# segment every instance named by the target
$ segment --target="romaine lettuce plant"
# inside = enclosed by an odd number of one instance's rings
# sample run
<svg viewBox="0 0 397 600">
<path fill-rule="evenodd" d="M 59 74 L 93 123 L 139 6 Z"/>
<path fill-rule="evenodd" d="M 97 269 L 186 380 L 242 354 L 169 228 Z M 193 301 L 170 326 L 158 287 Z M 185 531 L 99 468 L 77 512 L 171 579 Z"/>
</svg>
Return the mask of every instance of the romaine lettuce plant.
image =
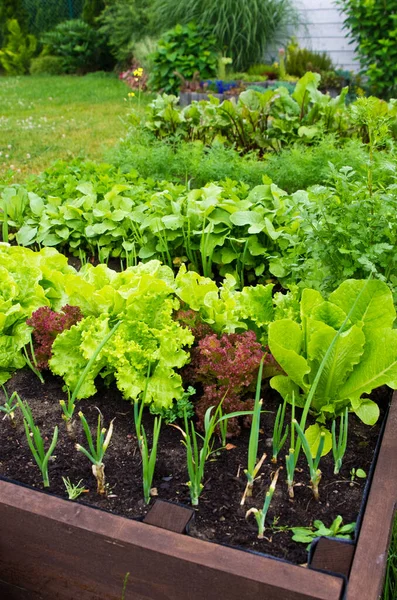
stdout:
<svg viewBox="0 0 397 600">
<path fill-rule="evenodd" d="M 271 378 L 270 385 L 291 402 L 293 395 L 297 406 L 303 406 L 326 352 L 340 327 L 353 306 L 358 296 L 362 292 L 343 331 L 337 339 L 323 369 L 311 403 L 311 410 L 321 423 L 343 413 L 346 406 L 366 424 L 375 424 L 379 415 L 379 406 L 367 397 L 373 389 L 386 384 L 393 389 L 397 389 L 397 330 L 393 328 L 396 315 L 391 292 L 386 284 L 377 280 L 346 280 L 325 301 L 319 292 L 308 289 L 303 290 L 300 306 L 300 319 L 278 319 L 269 325 L 269 349 L 285 373 Z"/>
</svg>

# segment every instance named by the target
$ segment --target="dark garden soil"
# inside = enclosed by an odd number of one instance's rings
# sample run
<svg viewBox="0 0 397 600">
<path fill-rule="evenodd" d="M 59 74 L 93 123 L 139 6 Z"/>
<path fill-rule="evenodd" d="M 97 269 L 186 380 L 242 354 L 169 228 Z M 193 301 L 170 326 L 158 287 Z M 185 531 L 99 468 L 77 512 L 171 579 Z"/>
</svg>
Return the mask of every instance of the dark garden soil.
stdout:
<svg viewBox="0 0 397 600">
<path fill-rule="evenodd" d="M 354 415 L 350 415 L 348 447 L 340 476 L 334 476 L 332 452 L 322 459 L 320 466 L 323 476 L 320 486 L 320 502 L 315 502 L 308 484 L 308 470 L 302 455 L 298 464 L 302 471 L 296 474 L 295 500 L 289 500 L 285 480 L 285 469 L 281 471 L 267 520 L 266 539 L 257 540 L 255 518 L 245 519 L 245 513 L 251 506 L 262 507 L 271 476 L 277 467 L 271 463 L 271 438 L 276 411 L 279 401 L 271 390 L 263 389 L 264 410 L 271 411 L 263 415 L 259 453 L 267 452 L 268 456 L 261 470 L 262 477 L 255 485 L 252 499 L 247 499 L 245 507 L 241 507 L 240 502 L 245 486 L 244 470 L 247 461 L 248 430 L 243 430 L 241 437 L 230 440 L 234 447 L 228 450 L 221 450 L 206 466 L 205 485 L 193 523 L 190 529 L 190 535 L 203 539 L 261 552 L 299 564 L 306 563 L 307 557 L 305 545 L 293 542 L 290 527 L 311 526 L 314 519 L 320 519 L 329 527 L 337 515 L 341 515 L 345 524 L 355 521 L 359 512 L 366 480 L 360 479 L 351 482 L 350 470 L 359 468 L 369 472 L 381 426 L 381 418 L 375 427 L 364 426 Z M 98 409 L 103 413 L 105 427 L 115 417 L 113 436 L 104 461 L 109 490 L 106 497 L 98 496 L 89 460 L 74 448 L 74 442 L 67 434 L 61 416 L 59 400 L 65 398 L 60 380 L 45 372 L 45 386 L 28 370 L 16 374 L 6 386 L 9 392 L 17 390 L 23 400 L 28 401 L 40 430 L 51 436 L 55 425 L 59 425 L 59 437 L 54 459 L 49 466 L 51 493 L 67 498 L 62 476 L 70 478 L 74 484 L 81 479 L 89 491 L 79 497 L 84 502 L 116 514 L 132 518 L 141 518 L 148 510 L 142 499 L 141 461 L 134 432 L 133 409 L 116 390 L 103 388 L 95 397 L 80 402 L 78 408 L 83 411 L 89 423 L 94 427 L 97 421 Z M 189 505 L 185 452 L 179 431 L 172 426 L 163 426 L 160 436 L 157 465 L 153 485 L 157 490 L 159 498 Z M 20 413 L 16 411 L 16 427 L 12 427 L 8 419 L 0 420 L 0 475 L 43 490 L 41 475 L 28 448 Z M 376 396 L 383 416 L 392 392 L 386 388 L 377 391 Z M 80 423 L 76 425 L 76 441 L 86 446 Z M 151 429 L 152 417 L 148 415 L 143 418 L 147 433 Z M 283 466 L 285 449 L 277 466 Z"/>
</svg>

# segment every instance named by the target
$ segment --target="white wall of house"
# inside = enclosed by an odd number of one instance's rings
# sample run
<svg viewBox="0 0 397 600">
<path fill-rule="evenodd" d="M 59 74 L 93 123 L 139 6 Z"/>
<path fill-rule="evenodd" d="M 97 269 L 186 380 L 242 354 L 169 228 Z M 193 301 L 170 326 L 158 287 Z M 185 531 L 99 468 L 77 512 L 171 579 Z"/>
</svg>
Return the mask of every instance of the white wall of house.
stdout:
<svg viewBox="0 0 397 600">
<path fill-rule="evenodd" d="M 342 29 L 343 23 L 343 18 L 333 0 L 296 0 L 296 4 L 302 15 L 302 22 L 306 25 L 296 35 L 301 47 L 305 47 L 317 51 L 326 51 L 331 57 L 335 65 L 341 69 L 357 71 L 359 67 L 358 62 L 354 60 L 355 56 L 352 45 L 349 44 L 349 40 L 346 35 L 346 31 Z"/>
</svg>

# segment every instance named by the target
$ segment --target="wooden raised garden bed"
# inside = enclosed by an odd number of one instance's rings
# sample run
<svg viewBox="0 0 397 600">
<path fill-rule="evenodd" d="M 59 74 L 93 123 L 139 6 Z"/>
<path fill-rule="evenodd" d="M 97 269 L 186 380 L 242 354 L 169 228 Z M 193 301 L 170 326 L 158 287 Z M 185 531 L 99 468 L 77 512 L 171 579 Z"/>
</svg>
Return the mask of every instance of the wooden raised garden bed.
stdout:
<svg viewBox="0 0 397 600">
<path fill-rule="evenodd" d="M 126 600 L 209 600 L 253 598 L 267 600 L 375 600 L 381 593 L 391 527 L 397 499 L 397 393 L 394 393 L 356 544 L 322 538 L 311 553 L 309 569 L 266 556 L 196 539 L 182 533 L 190 517 L 190 510 L 163 503 L 155 505 L 142 522 L 128 519 L 80 504 L 69 502 L 5 480 L 0 480 L 0 597 L 9 600 L 117 600 L 121 598 L 124 578 L 129 574 L 125 595 Z"/>
</svg>

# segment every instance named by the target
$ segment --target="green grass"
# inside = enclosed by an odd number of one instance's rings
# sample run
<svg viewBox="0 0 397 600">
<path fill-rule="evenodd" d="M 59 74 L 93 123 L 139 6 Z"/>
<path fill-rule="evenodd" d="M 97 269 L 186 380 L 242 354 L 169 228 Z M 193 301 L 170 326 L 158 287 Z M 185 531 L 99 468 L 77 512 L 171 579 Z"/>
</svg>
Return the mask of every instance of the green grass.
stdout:
<svg viewBox="0 0 397 600">
<path fill-rule="evenodd" d="M 385 582 L 382 598 L 381 600 L 396 600 L 397 596 L 397 518 L 394 524 L 394 528 L 393 532 L 389 551 Z"/>
<path fill-rule="evenodd" d="M 12 168 L 14 180 L 21 181 L 29 174 L 41 172 L 57 159 L 69 160 L 78 156 L 100 161 L 108 149 L 114 145 L 126 130 L 127 102 L 137 104 L 137 98 L 131 99 L 127 97 L 129 88 L 114 75 L 97 73 L 82 77 L 74 76 L 51 76 L 0 77 L 0 177 L 5 176 Z"/>
</svg>

